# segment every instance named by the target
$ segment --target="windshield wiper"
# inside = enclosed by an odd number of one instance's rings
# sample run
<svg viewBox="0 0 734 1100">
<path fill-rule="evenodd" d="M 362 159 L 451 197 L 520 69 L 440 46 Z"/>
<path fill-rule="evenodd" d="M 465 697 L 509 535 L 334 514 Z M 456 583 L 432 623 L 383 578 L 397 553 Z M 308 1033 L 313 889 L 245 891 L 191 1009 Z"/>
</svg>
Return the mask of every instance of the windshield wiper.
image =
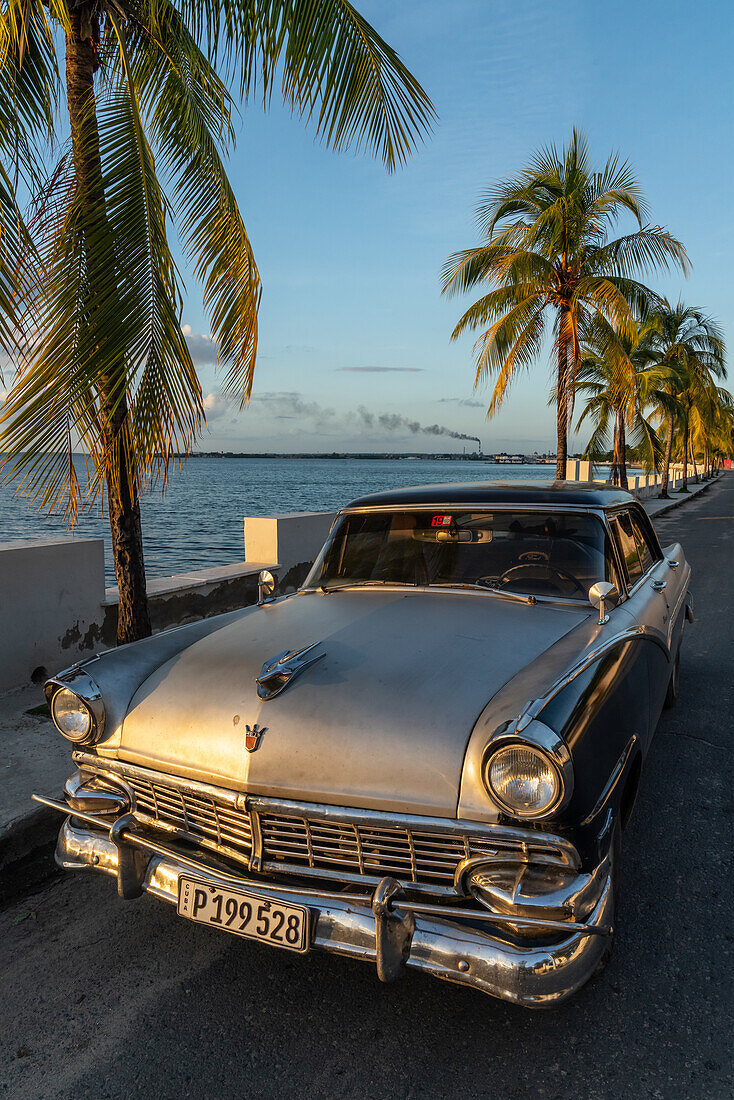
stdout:
<svg viewBox="0 0 734 1100">
<path fill-rule="evenodd" d="M 463 589 L 479 591 L 504 599 L 509 599 L 514 601 L 518 601 L 531 605 L 535 605 L 537 601 L 535 596 L 515 592 L 506 590 L 499 590 L 480 583 L 460 582 L 432 582 L 426 587 L 433 587 L 453 589 Z"/>
<path fill-rule="evenodd" d="M 329 593 L 343 590 L 351 588 L 376 586 L 411 587 L 415 586 L 412 582 L 371 579 L 373 580 L 353 581 L 335 585 L 328 585 L 322 584 L 318 586 L 317 590 L 323 593 Z"/>
</svg>

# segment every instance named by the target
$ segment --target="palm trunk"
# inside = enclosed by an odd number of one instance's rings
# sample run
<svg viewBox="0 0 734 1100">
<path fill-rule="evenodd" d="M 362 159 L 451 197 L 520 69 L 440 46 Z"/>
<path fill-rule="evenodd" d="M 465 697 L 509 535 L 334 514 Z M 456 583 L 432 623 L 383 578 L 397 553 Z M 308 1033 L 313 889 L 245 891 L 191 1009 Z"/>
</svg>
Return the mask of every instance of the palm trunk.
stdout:
<svg viewBox="0 0 734 1100">
<path fill-rule="evenodd" d="M 672 453 L 674 424 L 674 417 L 672 411 L 668 413 L 667 424 L 667 435 L 665 455 L 662 474 L 661 497 L 668 498 L 669 473 Z"/>
<path fill-rule="evenodd" d="M 683 458 L 683 479 L 681 491 L 688 492 L 688 452 L 689 430 L 689 424 L 688 415 L 686 412 L 684 421 L 683 444 L 682 450 Z"/>
<path fill-rule="evenodd" d="M 116 576 L 119 592 L 117 642 L 122 644 L 150 635 L 151 629 L 148 611 L 138 488 L 126 458 L 126 429 L 128 422 L 127 389 L 121 372 L 101 377 L 98 387 L 104 452 L 104 468 L 101 472 L 107 485 L 108 507 Z M 107 235 L 106 213 L 94 88 L 96 61 L 95 41 L 99 41 L 98 17 L 86 3 L 70 9 L 70 25 L 66 38 L 66 78 L 74 165 L 81 206 L 81 220 L 89 285 L 92 289 L 90 312 L 94 310 L 93 292 L 101 279 L 103 266 L 109 262 L 102 243 Z"/>
<path fill-rule="evenodd" d="M 699 476 L 696 462 L 695 451 L 693 440 L 691 440 L 690 446 L 691 460 L 693 468 L 694 477 L 694 481 L 697 485 L 699 482 Z"/>
<path fill-rule="evenodd" d="M 617 462 L 619 470 L 620 486 L 624 489 L 628 489 L 628 483 L 626 461 L 626 443 L 624 417 L 622 414 L 618 414 L 618 455 Z"/>
<path fill-rule="evenodd" d="M 556 480 L 566 480 L 567 472 L 567 442 L 568 420 L 568 394 L 567 390 L 568 376 L 568 355 L 567 340 L 559 338 L 558 349 L 557 384 L 557 453 Z M 559 329 L 563 330 L 563 320 Z"/>
</svg>

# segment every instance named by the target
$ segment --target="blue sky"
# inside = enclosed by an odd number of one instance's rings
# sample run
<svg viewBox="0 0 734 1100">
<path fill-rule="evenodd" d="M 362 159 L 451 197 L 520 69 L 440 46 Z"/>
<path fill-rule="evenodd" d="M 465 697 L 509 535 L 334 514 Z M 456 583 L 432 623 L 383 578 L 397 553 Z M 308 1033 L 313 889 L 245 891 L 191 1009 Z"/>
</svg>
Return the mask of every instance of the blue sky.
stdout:
<svg viewBox="0 0 734 1100">
<path fill-rule="evenodd" d="M 398 417 L 482 438 L 485 451 L 546 449 L 555 447 L 554 417 L 547 405 L 550 366 L 546 357 L 517 382 L 500 414 L 487 422 L 488 390 L 473 391 L 472 337 L 448 342 L 463 302 L 440 298 L 438 273 L 447 254 L 476 242 L 471 216 L 480 190 L 491 180 L 517 171 L 540 144 L 566 142 L 574 124 L 585 130 L 597 162 L 617 149 L 632 162 L 650 203 L 653 222 L 665 225 L 685 243 L 694 266 L 692 276 L 656 277 L 654 285 L 672 297 L 682 296 L 716 316 L 734 343 L 734 212 L 731 183 L 734 173 L 733 77 L 734 15 L 726 3 L 685 6 L 681 2 L 540 3 L 535 0 L 402 0 L 358 0 L 357 7 L 398 51 L 432 97 L 439 117 L 433 134 L 405 167 L 391 176 L 370 157 L 328 152 L 275 98 L 267 115 L 255 103 L 245 108 L 230 171 L 264 283 L 254 401 L 241 415 L 220 397 L 199 290 L 191 281 L 184 314 L 207 398 L 209 425 L 200 448 L 255 451 L 454 449 L 464 444 L 407 430 Z"/>
</svg>

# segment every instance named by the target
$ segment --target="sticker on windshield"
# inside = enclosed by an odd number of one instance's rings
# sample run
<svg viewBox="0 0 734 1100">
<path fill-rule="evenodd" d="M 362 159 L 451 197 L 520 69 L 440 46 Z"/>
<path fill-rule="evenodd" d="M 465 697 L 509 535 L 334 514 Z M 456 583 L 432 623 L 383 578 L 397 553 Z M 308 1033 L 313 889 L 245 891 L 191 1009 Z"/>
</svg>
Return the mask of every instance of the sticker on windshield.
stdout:
<svg viewBox="0 0 734 1100">
<path fill-rule="evenodd" d="M 452 521 L 452 515 L 435 515 L 432 519 L 431 527 L 443 527 L 450 526 Z"/>
</svg>

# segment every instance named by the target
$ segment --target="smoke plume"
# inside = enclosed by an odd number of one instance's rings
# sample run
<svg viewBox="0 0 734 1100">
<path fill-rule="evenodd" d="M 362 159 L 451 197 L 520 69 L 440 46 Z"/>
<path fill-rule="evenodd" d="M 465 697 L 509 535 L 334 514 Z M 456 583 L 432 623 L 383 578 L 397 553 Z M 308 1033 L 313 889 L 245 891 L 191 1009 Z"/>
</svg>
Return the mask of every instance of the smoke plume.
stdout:
<svg viewBox="0 0 734 1100">
<path fill-rule="evenodd" d="M 342 415 L 332 408 L 322 406 L 315 401 L 305 401 L 299 393 L 284 391 L 259 394 L 252 402 L 262 402 L 268 409 L 270 415 L 280 419 L 297 419 L 311 422 L 316 428 L 337 427 L 340 420 L 371 431 L 377 430 L 389 433 L 399 432 L 477 442 L 481 446 L 481 440 L 477 437 L 453 430 L 437 423 L 427 425 L 394 413 L 373 413 L 364 406 L 360 406 L 355 410 Z"/>
<path fill-rule="evenodd" d="M 371 429 L 376 427 L 388 432 L 407 431 L 413 434 L 423 434 L 435 436 L 442 436 L 459 440 L 474 441 L 481 444 L 481 439 L 451 429 L 436 423 L 427 426 L 399 415 L 390 413 L 376 414 L 371 413 L 363 406 L 359 406 L 354 416 L 366 427 Z"/>
</svg>

